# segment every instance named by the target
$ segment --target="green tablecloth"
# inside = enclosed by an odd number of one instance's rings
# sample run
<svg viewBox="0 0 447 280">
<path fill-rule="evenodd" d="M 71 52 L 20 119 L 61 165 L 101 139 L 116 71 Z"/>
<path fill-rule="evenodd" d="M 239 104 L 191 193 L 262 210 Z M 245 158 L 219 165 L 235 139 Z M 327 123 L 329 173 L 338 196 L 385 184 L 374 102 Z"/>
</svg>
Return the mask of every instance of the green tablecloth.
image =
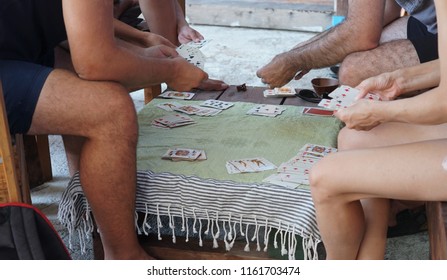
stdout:
<svg viewBox="0 0 447 280">
<path fill-rule="evenodd" d="M 228 160 L 257 157 L 263 157 L 278 166 L 293 157 L 305 143 L 311 143 L 335 147 L 337 137 L 341 124 L 336 118 L 328 117 L 319 117 L 302 115 L 302 107 L 292 106 L 282 106 L 287 109 L 280 115 L 274 118 L 262 116 L 246 115 L 247 111 L 257 104 L 238 102 L 232 107 L 215 116 L 210 117 L 190 116 L 198 123 L 191 125 L 169 129 L 162 129 L 151 126 L 151 121 L 156 118 L 173 113 L 161 109 L 155 106 L 168 100 L 164 99 L 154 99 L 141 110 L 138 114 L 140 134 L 137 152 L 138 170 L 150 170 L 154 172 L 170 172 L 176 174 L 193 175 L 203 178 L 212 178 L 222 180 L 232 180 L 238 182 L 258 182 L 277 171 L 273 170 L 256 173 L 234 174 L 228 174 L 225 165 Z M 205 149 L 208 159 L 201 162 L 174 162 L 167 160 L 162 160 L 161 157 L 168 149 L 173 147 Z M 204 101 L 176 101 L 175 102 L 187 104 L 199 104 Z"/>
</svg>

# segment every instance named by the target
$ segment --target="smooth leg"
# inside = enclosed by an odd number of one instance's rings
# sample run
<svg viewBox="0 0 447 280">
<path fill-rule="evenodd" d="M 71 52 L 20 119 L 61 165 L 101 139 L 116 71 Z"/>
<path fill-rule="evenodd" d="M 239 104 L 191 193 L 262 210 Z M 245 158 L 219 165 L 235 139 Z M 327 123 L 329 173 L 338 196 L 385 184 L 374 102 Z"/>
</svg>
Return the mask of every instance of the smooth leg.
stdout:
<svg viewBox="0 0 447 280">
<path fill-rule="evenodd" d="M 443 139 L 379 148 L 344 151 L 326 157 L 314 166 L 311 175 L 311 188 L 317 214 L 317 220 L 327 253 L 328 259 L 352 259 L 362 256 L 363 249 L 362 245 L 370 236 L 367 230 L 364 213 L 359 200 L 384 197 L 392 199 L 430 201 L 447 199 L 447 190 L 444 183 L 447 179 L 447 172 L 441 166 L 443 160 L 447 154 L 447 140 Z M 376 215 L 383 215 L 383 213 L 370 213 Z"/>
</svg>

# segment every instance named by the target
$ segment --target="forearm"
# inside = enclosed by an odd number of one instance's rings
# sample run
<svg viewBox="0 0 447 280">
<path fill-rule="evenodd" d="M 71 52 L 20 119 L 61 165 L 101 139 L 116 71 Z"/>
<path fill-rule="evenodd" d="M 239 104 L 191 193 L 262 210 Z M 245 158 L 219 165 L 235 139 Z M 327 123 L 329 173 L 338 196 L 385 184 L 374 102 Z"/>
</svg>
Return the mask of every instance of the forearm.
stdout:
<svg viewBox="0 0 447 280">
<path fill-rule="evenodd" d="M 417 66 L 405 68 L 400 69 L 393 72 L 392 71 L 392 75 L 397 82 L 399 87 L 402 91 L 402 93 L 406 93 L 413 92 L 418 90 L 429 89 L 438 86 L 440 81 L 440 67 L 439 60 L 435 60 L 425 63 L 421 64 Z"/>
<path fill-rule="evenodd" d="M 115 36 L 123 40 L 136 45 L 142 46 L 146 45 L 145 44 L 144 38 L 145 39 L 143 32 L 124 23 L 116 19 L 115 18 L 114 23 Z"/>
<path fill-rule="evenodd" d="M 184 26 L 190 25 L 186 22 L 184 11 L 180 5 L 180 3 L 176 0 L 171 0 L 175 2 L 174 4 L 175 8 L 176 15 L 177 21 L 177 29 L 179 30 Z"/>
<path fill-rule="evenodd" d="M 299 46 L 289 51 L 291 53 L 288 57 L 297 70 L 319 68 L 339 63 L 348 55 L 355 52 L 364 51 L 377 47 L 378 45 L 383 26 L 383 18 L 385 4 L 384 1 L 375 1 L 357 0 L 355 1 L 349 1 L 349 10 L 348 15 L 345 21 Z"/>
<path fill-rule="evenodd" d="M 388 101 L 379 102 L 375 103 L 376 109 L 381 116 L 383 122 L 399 122 L 426 125 L 435 125 L 447 122 L 447 91 L 443 88 L 437 87 L 420 95 L 410 98 Z"/>
</svg>

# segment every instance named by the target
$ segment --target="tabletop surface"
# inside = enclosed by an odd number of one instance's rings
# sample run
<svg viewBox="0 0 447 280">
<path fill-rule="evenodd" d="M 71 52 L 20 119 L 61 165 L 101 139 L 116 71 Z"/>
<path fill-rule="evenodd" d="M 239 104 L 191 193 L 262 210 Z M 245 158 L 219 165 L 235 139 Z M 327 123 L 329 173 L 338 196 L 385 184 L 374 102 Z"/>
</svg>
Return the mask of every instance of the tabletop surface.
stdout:
<svg viewBox="0 0 447 280">
<path fill-rule="evenodd" d="M 203 100 L 214 99 L 224 101 L 235 102 L 239 101 L 243 102 L 247 102 L 263 104 L 280 105 L 292 105 L 299 106 L 314 107 L 318 105 L 315 103 L 308 102 L 298 97 L 264 97 L 263 91 L 267 89 L 266 87 L 260 87 L 246 86 L 246 91 L 238 90 L 238 86 L 232 84 L 230 87 L 222 91 L 216 91 L 194 90 L 190 91 L 196 93 L 194 97 L 190 100 Z M 297 93 L 302 89 L 295 89 Z"/>
</svg>

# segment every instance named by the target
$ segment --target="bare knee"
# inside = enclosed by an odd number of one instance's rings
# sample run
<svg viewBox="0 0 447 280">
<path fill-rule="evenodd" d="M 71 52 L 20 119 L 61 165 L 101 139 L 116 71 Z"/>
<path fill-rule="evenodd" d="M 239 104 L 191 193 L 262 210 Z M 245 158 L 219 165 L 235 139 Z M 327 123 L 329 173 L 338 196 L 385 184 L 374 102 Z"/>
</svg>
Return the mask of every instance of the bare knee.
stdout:
<svg viewBox="0 0 447 280">
<path fill-rule="evenodd" d="M 353 87 L 357 86 L 360 82 L 364 80 L 365 77 L 362 73 L 362 69 L 364 69 L 364 56 L 359 53 L 352 53 L 345 58 L 340 66 L 339 72 L 338 73 L 340 84 L 347 85 Z"/>
<path fill-rule="evenodd" d="M 96 136 L 106 137 L 111 139 L 131 141 L 136 143 L 138 132 L 137 118 L 134 104 L 127 90 L 123 87 L 117 84 L 111 83 L 105 86 L 108 91 L 110 97 L 103 101 L 103 105 L 98 109 L 101 116 L 98 117 L 97 126 L 95 132 Z"/>
<path fill-rule="evenodd" d="M 326 157 L 313 166 L 309 175 L 309 179 L 310 183 L 312 197 L 315 205 L 319 205 L 329 201 L 329 199 L 335 194 L 331 190 L 331 182 L 330 178 L 335 166 L 333 165 L 333 161 L 330 155 Z"/>
<path fill-rule="evenodd" d="M 365 148 L 366 142 L 367 144 L 367 139 L 363 136 L 364 132 L 360 132 L 355 130 L 344 127 L 345 128 L 341 129 L 338 135 L 337 146 L 339 151 L 348 150 L 349 150 L 361 148 Z"/>
</svg>

